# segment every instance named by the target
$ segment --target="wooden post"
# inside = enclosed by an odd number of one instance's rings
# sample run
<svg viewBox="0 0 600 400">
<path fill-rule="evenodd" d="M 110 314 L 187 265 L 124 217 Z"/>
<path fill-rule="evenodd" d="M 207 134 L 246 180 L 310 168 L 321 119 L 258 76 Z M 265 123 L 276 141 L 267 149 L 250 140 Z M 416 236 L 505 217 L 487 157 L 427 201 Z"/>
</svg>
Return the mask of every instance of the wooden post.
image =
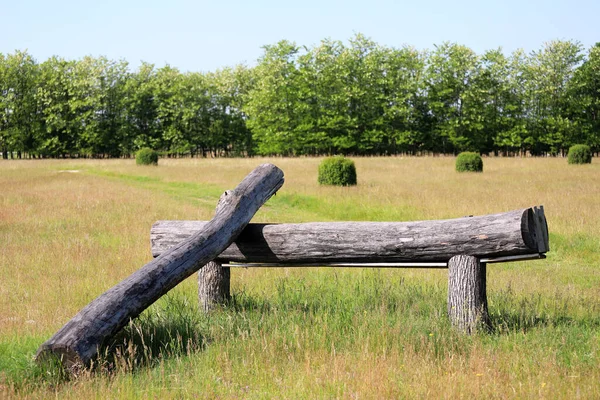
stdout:
<svg viewBox="0 0 600 400">
<path fill-rule="evenodd" d="M 478 258 L 471 256 L 459 255 L 451 258 L 448 263 L 448 270 L 449 274 L 448 285 L 448 314 L 452 325 L 460 331 L 468 334 L 472 334 L 479 330 L 486 330 L 490 328 L 490 322 L 488 312 L 486 289 L 486 265 L 481 263 Z"/>
<path fill-rule="evenodd" d="M 198 295 L 201 310 L 207 313 L 213 309 L 215 305 L 226 303 L 230 298 L 230 268 L 222 266 L 220 262 L 212 261 L 202 267 L 198 272 Z"/>
<path fill-rule="evenodd" d="M 94 300 L 84 308 L 38 349 L 36 360 L 40 361 L 55 358 L 65 367 L 74 370 L 87 365 L 97 354 L 99 347 L 108 339 L 159 298 L 202 266 L 212 260 L 232 243 L 242 231 L 259 208 L 282 186 L 284 181 L 283 172 L 272 164 L 263 164 L 250 173 L 234 190 L 225 192 L 221 197 L 214 218 L 191 236 L 147 264 Z"/>
</svg>

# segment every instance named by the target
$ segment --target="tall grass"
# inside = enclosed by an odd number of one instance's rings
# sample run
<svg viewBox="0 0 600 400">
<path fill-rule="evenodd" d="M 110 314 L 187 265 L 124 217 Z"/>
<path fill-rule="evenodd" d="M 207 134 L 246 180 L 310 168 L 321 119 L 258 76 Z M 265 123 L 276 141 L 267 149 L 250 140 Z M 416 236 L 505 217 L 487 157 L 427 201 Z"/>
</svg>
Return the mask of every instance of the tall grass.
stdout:
<svg viewBox="0 0 600 400">
<path fill-rule="evenodd" d="M 574 169 L 555 159 L 486 159 L 485 174 L 465 176 L 454 172 L 454 158 L 360 158 L 355 160 L 361 179 L 357 188 L 319 187 L 315 180 L 320 159 L 162 160 L 158 168 L 138 169 L 131 160 L 0 162 L 0 396 L 82 398 L 179 398 L 184 397 L 219 398 L 468 398 L 577 398 L 600 398 L 600 201 L 600 169 L 596 163 Z M 32 360 L 36 348 L 88 302 L 150 260 L 148 237 L 151 224 L 157 219 L 210 219 L 221 191 L 234 187 L 254 166 L 269 160 L 284 170 L 287 183 L 258 213 L 255 221 L 286 222 L 345 220 L 409 220 L 447 218 L 498 212 L 544 203 L 551 233 L 551 251 L 545 260 L 489 266 L 488 271 L 488 296 L 494 332 L 467 338 L 454 333 L 446 319 L 447 272 L 443 270 L 307 269 L 237 269 L 232 272 L 233 302 L 207 316 L 198 312 L 195 280 L 191 277 L 151 307 L 104 347 L 94 369 L 75 380 L 64 379 L 58 372 L 37 367 Z"/>
</svg>

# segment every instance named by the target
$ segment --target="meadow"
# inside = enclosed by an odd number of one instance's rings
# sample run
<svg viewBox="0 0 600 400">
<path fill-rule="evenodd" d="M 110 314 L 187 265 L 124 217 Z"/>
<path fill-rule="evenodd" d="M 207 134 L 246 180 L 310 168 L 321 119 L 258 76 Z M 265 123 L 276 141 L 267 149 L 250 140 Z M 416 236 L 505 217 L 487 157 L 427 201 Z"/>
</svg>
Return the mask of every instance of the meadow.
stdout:
<svg viewBox="0 0 600 400">
<path fill-rule="evenodd" d="M 600 162 L 574 167 L 561 158 L 484 158 L 484 174 L 455 173 L 453 157 L 393 158 L 355 158 L 359 182 L 356 187 L 324 187 L 317 184 L 319 158 L 227 159 L 161 159 L 158 167 L 137 167 L 134 160 L 46 160 L 0 161 L 0 397 L 47 398 L 373 398 L 600 398 Z M 487 270 L 489 309 L 494 327 L 491 333 L 463 337 L 452 330 L 446 318 L 447 270 L 343 268 L 232 269 L 232 302 L 206 316 L 198 311 L 196 276 L 190 277 L 129 324 L 103 351 L 93 369 L 72 380 L 65 377 L 57 369 L 40 369 L 33 360 L 36 349 L 86 304 L 150 260 L 149 229 L 159 219 L 210 219 L 221 192 L 234 188 L 245 175 L 262 162 L 272 162 L 285 172 L 285 185 L 256 215 L 253 222 L 298 222 L 343 220 L 396 221 L 448 218 L 499 212 L 543 204 L 549 224 L 551 250 L 545 260 L 490 265 Z"/>
</svg>

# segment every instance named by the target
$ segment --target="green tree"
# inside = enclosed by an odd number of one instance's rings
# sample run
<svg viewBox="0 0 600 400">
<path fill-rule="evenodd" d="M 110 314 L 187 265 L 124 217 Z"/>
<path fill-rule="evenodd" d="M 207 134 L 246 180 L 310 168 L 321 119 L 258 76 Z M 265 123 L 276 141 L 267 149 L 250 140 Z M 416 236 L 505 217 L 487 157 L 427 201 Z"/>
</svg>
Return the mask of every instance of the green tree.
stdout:
<svg viewBox="0 0 600 400">
<path fill-rule="evenodd" d="M 75 120 L 75 128 L 79 128 L 76 133 L 76 152 L 80 155 L 97 157 L 105 153 L 111 153 L 118 156 L 118 151 L 112 151 L 108 142 L 111 138 L 106 135 L 105 126 L 101 126 L 102 115 L 106 112 L 103 102 L 107 88 L 103 85 L 106 60 L 89 57 L 85 57 L 75 63 L 68 76 L 70 92 L 71 95 L 67 103 Z"/>
<path fill-rule="evenodd" d="M 170 129 L 164 132 L 163 135 L 170 135 L 166 139 L 171 145 L 171 151 L 180 154 L 189 154 L 194 157 L 198 152 L 204 152 L 208 145 L 207 142 L 208 130 L 207 125 L 207 116 L 210 111 L 210 99 L 207 86 L 206 78 L 200 73 L 187 73 L 173 78 L 173 88 L 176 89 L 171 98 L 170 112 L 173 118 L 173 124 Z M 164 111 L 165 107 L 161 103 L 160 108 Z"/>
<path fill-rule="evenodd" d="M 253 155 L 253 144 L 252 135 L 246 124 L 247 117 L 243 110 L 247 95 L 251 87 L 251 70 L 241 64 L 233 68 L 224 68 L 206 76 L 210 84 L 208 96 L 213 110 L 214 122 L 211 131 L 212 142 L 220 142 L 220 146 L 227 154 L 232 153 L 236 155 Z M 222 132 L 220 141 L 214 136 L 220 131 Z"/>
<path fill-rule="evenodd" d="M 576 136 L 575 134 L 571 143 L 584 143 L 590 146 L 594 152 L 600 151 L 600 43 L 596 43 L 589 51 L 587 58 L 583 64 L 575 71 L 573 77 L 569 82 L 569 86 L 568 90 L 569 98 L 570 114 L 577 127 Z"/>
<path fill-rule="evenodd" d="M 30 154 L 36 152 L 40 128 L 40 122 L 35 95 L 38 83 L 38 66 L 35 60 L 26 52 L 16 51 L 15 53 L 4 56 L 0 53 L 0 148 L 4 159 L 15 152 L 19 159 L 25 151 Z"/>
<path fill-rule="evenodd" d="M 490 101 L 486 109 L 486 125 L 492 134 L 495 152 L 501 151 L 507 154 L 523 154 L 528 136 L 527 124 L 528 118 L 525 105 L 526 83 L 524 72 L 526 65 L 526 58 L 523 50 L 517 50 L 509 57 L 505 57 L 499 50 L 485 53 L 483 60 L 486 77 L 489 81 L 490 95 Z"/>
<path fill-rule="evenodd" d="M 126 116 L 126 124 L 123 139 L 123 149 L 127 154 L 143 147 L 148 147 L 156 149 L 161 147 L 162 141 L 162 136 L 159 129 L 158 118 L 158 106 L 155 96 L 155 89 L 156 71 L 154 65 L 144 62 L 135 73 L 130 74 L 125 85 L 125 94 L 124 105 Z"/>
<path fill-rule="evenodd" d="M 43 118 L 43 125 L 44 129 L 40 139 L 39 151 L 43 156 L 57 157 L 77 154 L 81 138 L 81 134 L 84 127 L 83 121 L 86 116 L 81 114 L 85 112 L 87 101 L 80 97 L 85 86 L 77 81 L 77 61 L 68 61 L 58 57 L 52 57 L 40 65 L 40 86 L 37 93 L 37 98 Z"/>
<path fill-rule="evenodd" d="M 383 85 L 382 93 L 378 100 L 381 104 L 384 120 L 383 125 L 386 132 L 384 136 L 386 140 L 384 153 L 409 152 L 414 154 L 418 151 L 427 150 L 432 148 L 431 135 L 431 121 L 426 93 L 425 69 L 427 54 L 422 53 L 411 47 L 406 46 L 400 49 L 385 49 Z"/>
<path fill-rule="evenodd" d="M 336 138 L 344 136 L 347 130 L 347 102 L 343 95 L 344 83 L 341 76 L 339 58 L 344 50 L 342 42 L 327 39 L 311 49 L 305 48 L 306 52 L 298 58 L 298 80 L 300 121 L 297 129 L 302 139 L 302 154 L 329 154 L 340 151 L 334 143 Z"/>
<path fill-rule="evenodd" d="M 427 90 L 429 103 L 434 121 L 434 127 L 433 132 L 438 142 L 435 150 L 444 152 L 472 150 L 477 151 L 483 150 L 487 141 L 484 129 L 484 117 L 481 113 L 485 100 L 484 93 L 480 88 L 478 84 L 482 71 L 479 57 L 469 48 L 456 44 L 447 42 L 436 47 L 430 56 L 427 70 L 428 80 Z"/>
<path fill-rule="evenodd" d="M 112 157 L 117 157 L 131 152 L 131 146 L 127 143 L 125 127 L 126 126 L 125 91 L 126 83 L 129 75 L 127 61 L 113 61 L 102 57 L 94 60 L 93 93 L 93 110 L 89 123 L 89 129 L 86 130 L 88 135 L 88 144 L 91 154 L 98 155 L 106 155 Z"/>
<path fill-rule="evenodd" d="M 265 155 L 272 154 L 295 155 L 302 146 L 296 133 L 299 120 L 297 98 L 298 94 L 297 85 L 298 72 L 296 66 L 296 59 L 298 55 L 299 49 L 295 44 L 287 41 L 281 41 L 274 46 L 264 46 L 264 52 L 253 72 L 253 85 L 247 101 L 244 106 L 244 111 L 248 117 L 247 126 L 252 130 L 258 153 Z"/>
<path fill-rule="evenodd" d="M 575 128 L 572 122 L 568 117 L 568 106 L 569 100 L 567 91 L 568 83 L 571 79 L 577 67 L 583 59 L 581 44 L 573 41 L 551 41 L 544 44 L 544 48 L 531 54 L 525 70 L 527 85 L 526 97 L 529 136 L 526 141 L 529 146 L 529 150 L 536 154 L 547 152 L 557 154 L 566 150 L 573 142 Z"/>
<path fill-rule="evenodd" d="M 354 153 L 365 154 L 381 152 L 383 144 L 390 142 L 385 134 L 384 117 L 384 109 L 387 105 L 384 101 L 385 74 L 384 69 L 385 51 L 373 41 L 358 33 L 349 41 L 350 45 L 340 54 L 339 61 L 343 86 L 342 97 L 347 105 L 347 118 L 345 135 L 334 138 L 334 144 L 342 154 Z"/>
<path fill-rule="evenodd" d="M 156 129 L 159 134 L 158 141 L 154 143 L 155 148 L 167 150 L 173 149 L 174 141 L 177 143 L 174 145 L 181 144 L 182 131 L 183 97 L 183 78 L 178 69 L 170 67 L 168 65 L 157 70 L 152 81 L 152 97 L 156 112 Z"/>
</svg>

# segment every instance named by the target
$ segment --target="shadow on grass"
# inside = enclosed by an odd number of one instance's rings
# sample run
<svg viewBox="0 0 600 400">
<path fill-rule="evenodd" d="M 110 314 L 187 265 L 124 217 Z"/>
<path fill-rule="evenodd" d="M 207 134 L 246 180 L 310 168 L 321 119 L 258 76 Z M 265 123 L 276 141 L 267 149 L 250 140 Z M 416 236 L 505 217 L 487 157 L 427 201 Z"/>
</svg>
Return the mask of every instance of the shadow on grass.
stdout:
<svg viewBox="0 0 600 400">
<path fill-rule="evenodd" d="M 33 390 L 41 388 L 51 391 L 59 391 L 64 386 L 80 377 L 102 374 L 108 375 L 131 372 L 144 368 L 151 368 L 166 360 L 182 358 L 205 349 L 207 341 L 206 318 L 184 297 L 167 295 L 139 317 L 135 319 L 100 348 L 98 355 L 88 368 L 68 370 L 55 358 L 48 358 L 38 365 L 32 356 L 18 357 L 21 353 L 17 350 L 13 356 L 15 361 L 7 371 L 0 370 L 0 389 L 4 387 L 9 394 L 24 395 Z M 4 394 L 0 391 L 0 399 Z"/>
<path fill-rule="evenodd" d="M 165 300 L 128 324 L 125 328 L 112 338 L 99 349 L 99 355 L 92 365 L 91 371 L 111 372 L 116 371 L 133 371 L 138 368 L 150 368 L 165 360 L 183 357 L 203 350 L 207 342 L 207 338 L 202 322 L 202 316 L 197 308 L 189 304 L 185 298 L 167 296 Z"/>
<path fill-rule="evenodd" d="M 565 316 L 542 316 L 538 315 L 534 312 L 527 313 L 517 312 L 509 312 L 500 314 L 492 315 L 490 317 L 492 328 L 489 333 L 500 335 L 515 332 L 519 332 L 526 333 L 533 329 L 547 327 L 570 326 L 576 325 L 578 321 L 571 317 Z"/>
<path fill-rule="evenodd" d="M 542 296 L 541 294 L 534 294 L 526 296 L 519 296 L 509 288 L 493 294 L 493 298 L 490 318 L 493 326 L 492 333 L 497 334 L 504 334 L 514 332 L 526 333 L 532 329 L 545 328 L 556 328 L 567 327 L 572 328 L 595 329 L 600 328 L 600 318 L 593 311 L 599 304 L 588 304 L 585 310 L 585 316 L 581 316 L 582 306 L 579 300 L 574 300 L 564 296 L 557 292 L 553 297 Z"/>
<path fill-rule="evenodd" d="M 299 278 L 281 278 L 276 281 L 271 294 L 265 297 L 249 295 L 244 289 L 233 294 L 231 302 L 228 307 L 239 313 L 249 311 L 257 313 L 269 313 L 273 310 L 316 314 L 323 313 L 358 312 L 375 311 L 381 312 L 383 308 L 389 315 L 417 313 L 423 315 L 438 314 L 437 309 L 445 309 L 445 292 L 441 292 L 438 287 L 404 282 L 404 280 L 393 282 L 388 281 L 385 277 L 375 273 L 357 278 L 347 275 L 338 278 L 334 271 L 319 276 L 318 280 Z"/>
<path fill-rule="evenodd" d="M 516 332 L 526 333 L 534 329 L 547 328 L 567 328 L 596 329 L 600 328 L 600 318 L 592 315 L 575 317 L 574 314 L 578 307 L 565 300 L 558 306 L 545 304 L 535 298 L 531 297 L 529 298 L 513 299 L 509 301 L 504 301 L 490 316 L 492 324 L 492 333 L 497 334 L 504 334 Z"/>
<path fill-rule="evenodd" d="M 409 325 L 418 324 L 424 328 L 441 332 L 451 329 L 447 318 L 445 292 L 442 288 L 411 284 L 401 282 L 395 286 L 383 281 L 348 283 L 341 284 L 320 282 L 316 285 L 308 284 L 302 280 L 282 279 L 276 283 L 274 293 L 268 298 L 250 296 L 243 291 L 235 293 L 228 307 L 237 314 L 270 314 L 276 311 L 291 318 L 293 314 L 310 315 L 329 314 L 332 323 L 355 323 L 356 315 L 364 312 L 373 313 L 385 312 L 386 320 L 389 324 L 399 323 L 411 329 Z M 481 333 L 502 336 L 517 332 L 524 333 L 541 329 L 555 329 L 596 330 L 600 329 L 600 317 L 593 312 L 599 305 L 590 303 L 591 308 L 584 313 L 578 301 L 558 294 L 552 297 L 535 294 L 524 296 L 513 293 L 510 289 L 492 294 L 489 313 L 492 328 Z M 323 281 L 328 281 L 329 277 L 323 277 Z"/>
</svg>

